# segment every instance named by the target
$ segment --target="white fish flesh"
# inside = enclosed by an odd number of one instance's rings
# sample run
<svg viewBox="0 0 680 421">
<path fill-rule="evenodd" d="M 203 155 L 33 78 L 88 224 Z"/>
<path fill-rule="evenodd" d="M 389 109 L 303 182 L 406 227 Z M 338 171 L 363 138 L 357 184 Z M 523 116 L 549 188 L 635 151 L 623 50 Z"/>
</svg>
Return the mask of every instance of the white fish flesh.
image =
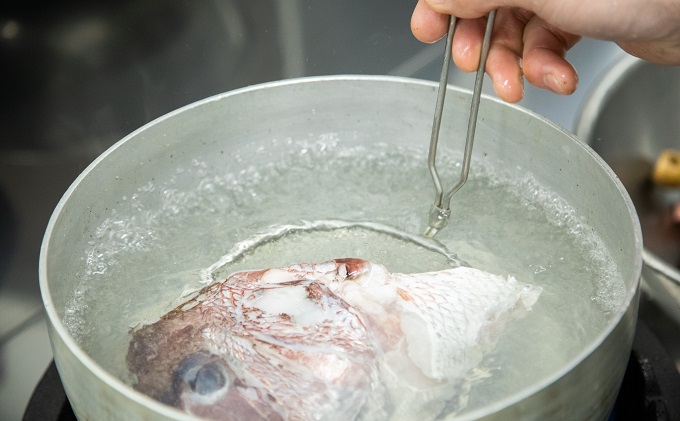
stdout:
<svg viewBox="0 0 680 421">
<path fill-rule="evenodd" d="M 484 353 L 493 344 L 508 320 L 530 310 L 540 294 L 540 288 L 471 268 L 463 267 L 435 272 L 412 274 L 389 273 L 384 266 L 359 259 L 338 259 L 318 264 L 300 264 L 282 268 L 234 273 L 224 281 L 204 287 L 195 297 L 161 317 L 159 321 L 133 330 L 127 357 L 128 368 L 136 378 L 136 389 L 160 401 L 209 419 L 233 420 L 254 419 L 279 420 L 434 419 L 451 410 L 459 409 L 464 380 L 481 361 Z"/>
</svg>

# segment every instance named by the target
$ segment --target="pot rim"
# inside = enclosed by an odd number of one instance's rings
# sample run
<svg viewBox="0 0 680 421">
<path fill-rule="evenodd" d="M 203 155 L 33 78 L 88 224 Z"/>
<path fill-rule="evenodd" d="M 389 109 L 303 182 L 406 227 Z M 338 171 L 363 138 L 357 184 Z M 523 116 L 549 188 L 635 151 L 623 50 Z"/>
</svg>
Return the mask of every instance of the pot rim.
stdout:
<svg viewBox="0 0 680 421">
<path fill-rule="evenodd" d="M 96 158 L 73 182 L 59 201 L 49 220 L 40 250 L 39 267 L 39 283 L 43 302 L 49 322 L 71 353 L 92 373 L 101 381 L 137 404 L 147 407 L 164 416 L 180 420 L 195 420 L 200 419 L 180 410 L 161 403 L 138 391 L 104 369 L 81 348 L 65 327 L 51 298 L 47 268 L 47 257 L 49 253 L 49 244 L 53 229 L 71 195 L 82 181 L 103 161 L 114 151 L 149 128 L 188 110 L 216 101 L 221 101 L 233 96 L 246 94 L 250 92 L 290 85 L 336 81 L 352 81 L 411 84 L 437 89 L 438 83 L 413 78 L 378 75 L 334 75 L 305 77 L 263 83 L 245 87 L 208 97 L 177 109 L 151 121 L 121 139 Z M 515 104 L 508 104 L 497 98 L 482 94 L 484 102 L 492 101 L 528 114 L 560 132 L 581 145 L 615 184 L 625 203 L 632 225 L 635 242 L 636 257 L 633 268 L 634 277 L 631 288 L 627 289 L 626 296 L 619 308 L 599 334 L 575 356 L 552 374 L 483 408 L 466 413 L 457 419 L 464 420 L 480 418 L 494 413 L 521 401 L 545 388 L 565 376 L 597 349 L 619 324 L 635 298 L 640 285 L 640 277 L 642 266 L 642 236 L 639 221 L 632 202 L 625 188 L 602 158 L 588 145 L 573 134 L 542 116 Z M 471 90 L 448 84 L 448 90 L 471 95 Z"/>
<path fill-rule="evenodd" d="M 618 59 L 609 70 L 603 73 L 593 85 L 594 87 L 587 96 L 578 117 L 576 127 L 576 136 L 587 145 L 591 142 L 596 121 L 600 116 L 602 108 L 610 99 L 619 86 L 626 83 L 626 76 L 650 63 L 626 53 L 622 58 Z M 680 271 L 676 268 L 645 248 L 642 252 L 643 261 L 645 266 L 651 269 L 656 273 L 660 273 L 675 283 L 680 286 Z"/>
</svg>

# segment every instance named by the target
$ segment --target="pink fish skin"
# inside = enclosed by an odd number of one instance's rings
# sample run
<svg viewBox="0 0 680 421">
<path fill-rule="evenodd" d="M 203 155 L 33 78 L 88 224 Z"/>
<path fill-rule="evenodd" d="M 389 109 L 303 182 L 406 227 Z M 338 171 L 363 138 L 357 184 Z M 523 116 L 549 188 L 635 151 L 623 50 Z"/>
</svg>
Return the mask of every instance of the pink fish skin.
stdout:
<svg viewBox="0 0 680 421">
<path fill-rule="evenodd" d="M 160 401 L 207 419 L 234 420 L 340 420 L 390 418 L 408 419 L 427 409 L 437 412 L 426 399 L 455 394 L 453 379 L 464 375 L 481 360 L 480 345 L 493 342 L 511 312 L 520 307 L 529 309 L 541 293 L 515 281 L 468 268 L 461 268 L 421 274 L 391 274 L 384 266 L 360 259 L 346 258 L 315 264 L 299 264 L 281 268 L 233 273 L 225 281 L 205 286 L 195 297 L 164 315 L 156 322 L 133 330 L 127 356 L 128 368 L 136 378 L 135 389 Z M 404 387 L 413 388 L 410 399 L 402 399 Z"/>
</svg>

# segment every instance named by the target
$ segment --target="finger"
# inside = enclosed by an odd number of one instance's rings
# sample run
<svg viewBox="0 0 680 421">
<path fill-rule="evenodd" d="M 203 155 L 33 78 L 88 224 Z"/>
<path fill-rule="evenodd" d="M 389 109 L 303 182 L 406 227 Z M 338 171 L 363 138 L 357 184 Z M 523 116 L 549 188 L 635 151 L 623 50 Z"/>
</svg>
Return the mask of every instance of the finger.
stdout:
<svg viewBox="0 0 680 421">
<path fill-rule="evenodd" d="M 520 63 L 520 59 L 523 49 L 523 35 L 524 27 L 533 15 L 525 10 L 508 8 L 498 10 L 493 29 L 490 50 L 488 56 L 485 70 L 491 77 L 496 92 L 500 98 L 509 102 L 517 102 L 522 99 L 524 91 L 523 86 L 523 77 Z M 483 38 L 486 26 L 486 17 L 476 19 L 459 19 L 453 41 L 453 59 L 457 66 L 463 70 L 470 72 L 476 70 L 479 63 Z"/>
<path fill-rule="evenodd" d="M 574 92 L 578 84 L 578 76 L 576 71 L 570 63 L 565 58 L 567 51 L 580 40 L 580 37 L 557 29 L 535 15 L 527 24 L 524 33 L 524 49 L 522 63 L 524 74 L 529 82 L 538 87 L 563 95 L 568 95 Z"/>
<path fill-rule="evenodd" d="M 492 10 L 497 8 L 504 2 L 497 0 L 478 0 L 474 1 L 446 0 L 419 0 L 425 3 L 429 9 L 442 14 L 451 15 L 467 19 L 472 19 L 482 17 Z"/>
<path fill-rule="evenodd" d="M 477 70 L 479 63 L 483 39 L 486 23 L 486 17 L 474 19 L 456 19 L 456 26 L 452 43 L 452 58 L 457 67 L 466 72 L 473 72 Z"/>
<path fill-rule="evenodd" d="M 522 99 L 524 92 L 524 79 L 521 66 L 521 58 L 524 48 L 523 37 L 525 26 L 531 19 L 533 14 L 522 9 L 504 8 L 498 10 L 492 34 L 492 39 L 485 70 L 490 75 L 496 92 L 501 99 L 510 102 L 517 102 Z"/>
<path fill-rule="evenodd" d="M 412 32 L 417 39 L 423 42 L 431 43 L 436 41 L 445 35 L 448 27 L 449 15 L 438 13 L 429 8 L 427 4 L 424 0 L 419 0 L 412 15 L 411 22 L 411 28 Z"/>
</svg>

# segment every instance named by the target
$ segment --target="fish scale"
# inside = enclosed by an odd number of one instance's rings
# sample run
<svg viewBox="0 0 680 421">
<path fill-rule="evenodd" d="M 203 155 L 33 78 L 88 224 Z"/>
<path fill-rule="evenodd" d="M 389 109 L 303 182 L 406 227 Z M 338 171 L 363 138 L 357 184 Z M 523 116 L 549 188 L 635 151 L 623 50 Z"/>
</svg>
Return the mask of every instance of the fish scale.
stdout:
<svg viewBox="0 0 680 421">
<path fill-rule="evenodd" d="M 454 269 L 416 275 L 393 274 L 394 282 L 412 297 L 413 301 L 401 300 L 402 313 L 411 313 L 423 321 L 414 328 L 428 330 L 430 338 L 436 336 L 436 332 L 447 332 L 436 340 L 430 341 L 432 347 L 430 353 L 423 353 L 422 349 L 414 347 L 412 358 L 422 362 L 418 365 L 430 378 L 443 379 L 460 375 L 470 369 L 477 361 L 471 360 L 465 352 L 476 346 L 490 342 L 494 338 L 481 336 L 484 324 L 491 322 L 498 324 L 503 323 L 503 317 L 508 315 L 507 310 L 515 305 L 522 298 L 535 301 L 530 295 L 537 295 L 539 289 L 533 288 L 528 291 L 523 291 L 518 282 L 512 277 L 504 278 L 475 269 L 462 267 Z"/>
</svg>

